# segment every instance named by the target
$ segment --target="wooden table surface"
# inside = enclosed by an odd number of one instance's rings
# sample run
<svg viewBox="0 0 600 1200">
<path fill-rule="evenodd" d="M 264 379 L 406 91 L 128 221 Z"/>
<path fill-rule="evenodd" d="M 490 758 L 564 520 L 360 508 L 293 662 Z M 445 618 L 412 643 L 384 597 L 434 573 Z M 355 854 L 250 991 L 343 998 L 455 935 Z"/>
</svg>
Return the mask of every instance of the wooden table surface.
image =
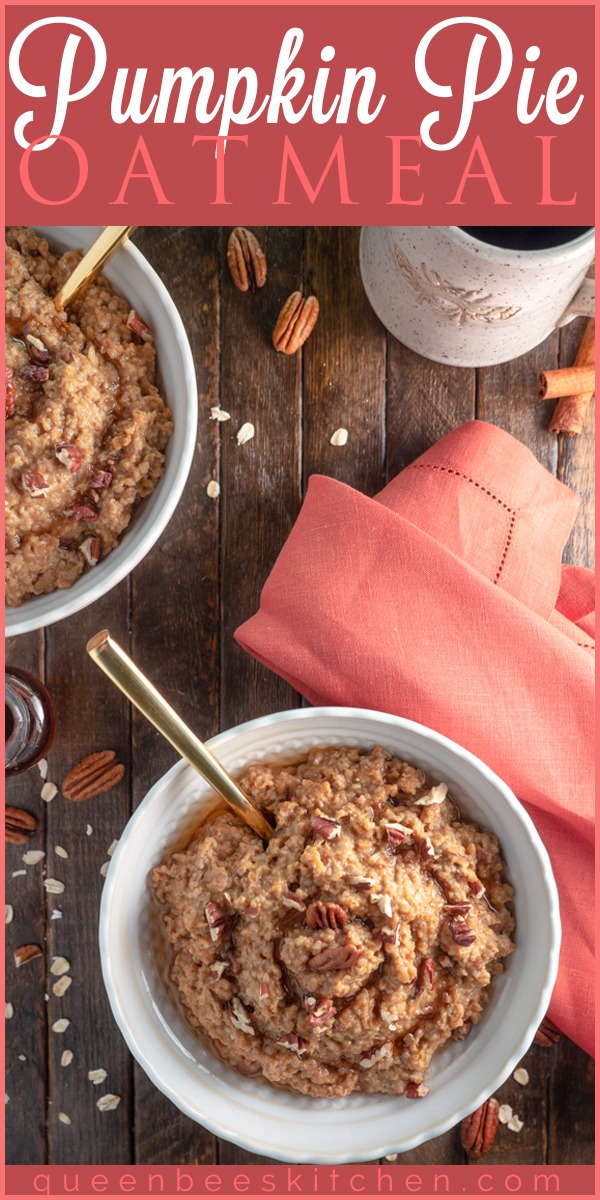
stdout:
<svg viewBox="0 0 600 1200">
<path fill-rule="evenodd" d="M 262 584 L 299 510 L 307 479 L 314 472 L 328 473 L 371 495 L 452 427 L 476 416 L 502 426 L 528 445 L 545 466 L 580 494 L 583 505 L 567 549 L 567 561 L 591 566 L 593 445 L 591 420 L 579 439 L 558 439 L 546 431 L 553 404 L 537 400 L 538 370 L 571 363 L 582 330 L 580 320 L 512 364 L 476 370 L 442 366 L 422 359 L 388 336 L 366 301 L 358 268 L 357 229 L 256 229 L 268 261 L 268 285 L 255 295 L 242 295 L 232 284 L 226 264 L 227 229 L 182 227 L 140 229 L 133 238 L 167 284 L 186 325 L 197 368 L 200 413 L 195 461 L 177 512 L 159 542 L 131 576 L 97 603 L 49 629 L 8 641 L 7 661 L 44 678 L 55 702 L 59 729 L 49 756 L 49 778 L 60 783 L 70 766 L 92 751 L 113 748 L 128 768 L 123 784 L 110 794 L 76 805 L 60 797 L 43 804 L 37 768 L 8 783 L 8 801 L 34 812 L 40 825 L 29 847 L 45 849 L 46 862 L 12 878 L 22 867 L 22 847 L 8 846 L 7 897 L 15 912 L 7 931 L 7 996 L 15 1011 L 7 1026 L 7 1154 L 9 1163 L 229 1163 L 262 1162 L 192 1123 L 157 1091 L 131 1057 L 111 1015 L 102 982 L 97 945 L 98 910 L 107 851 L 148 789 L 176 759 L 173 751 L 126 703 L 85 655 L 85 640 L 106 625 L 203 738 L 251 717 L 299 705 L 302 698 L 238 647 L 233 638 L 235 628 L 256 609 Z M 510 1079 L 497 1094 L 525 1120 L 519 1135 L 502 1127 L 486 1163 L 587 1163 L 593 1161 L 592 1060 L 565 1038 L 549 1050 L 534 1045 L 523 1060 L 531 1080 L 525 1089 Z M 297 287 L 320 298 L 321 318 L 304 350 L 290 358 L 274 353 L 270 336 L 281 303 Z M 457 1128 L 398 1158 L 399 1163 L 463 1163 Z M 63 998 L 53 996 L 49 964 L 56 954 L 69 959 L 73 984 Z M 37 941 L 46 954 L 15 971 L 13 948 Z M 95 1101 L 104 1090 L 122 1097 L 117 1110 L 99 1113 Z M 234 434 L 246 420 L 257 427 L 254 440 L 239 448 Z M 63 896 L 45 895 L 43 871 L 65 882 Z M 329 437 L 339 425 L 350 430 L 346 448 L 331 447 Z M 100 1067 L 109 1074 L 100 1088 L 88 1081 L 87 1072 Z M 217 403 L 232 416 L 220 425 L 208 413 Z M 57 1035 L 50 1026 L 63 1015 L 71 1022 L 66 1032 Z M 220 499 L 206 496 L 210 479 L 220 481 Z M 70 1065 L 60 1066 L 65 1048 L 75 1054 Z M 68 860 L 56 857 L 56 845 L 66 848 Z"/>
</svg>

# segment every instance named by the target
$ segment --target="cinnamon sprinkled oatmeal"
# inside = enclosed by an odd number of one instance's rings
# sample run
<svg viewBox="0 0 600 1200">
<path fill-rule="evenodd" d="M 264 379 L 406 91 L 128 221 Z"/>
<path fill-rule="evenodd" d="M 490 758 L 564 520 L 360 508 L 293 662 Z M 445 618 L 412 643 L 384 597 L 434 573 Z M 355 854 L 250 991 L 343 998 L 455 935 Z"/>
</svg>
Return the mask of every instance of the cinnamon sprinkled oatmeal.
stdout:
<svg viewBox="0 0 600 1200">
<path fill-rule="evenodd" d="M 170 412 L 155 385 L 155 355 L 152 334 L 126 301 L 115 295 L 105 277 L 96 280 L 66 314 L 57 312 L 52 298 L 77 264 L 81 254 L 73 250 L 56 257 L 42 238 L 28 228 L 12 227 L 6 231 L 6 590 L 8 606 L 20 606 L 28 597 L 70 587 L 85 569 L 92 567 L 115 547 L 139 500 L 153 491 L 163 472 L 165 451 L 173 427 Z"/>
<path fill-rule="evenodd" d="M 276 832 L 267 847 L 232 813 L 220 811 L 207 820 L 186 851 L 175 853 L 151 872 L 151 883 L 160 905 L 172 951 L 171 973 L 191 1025 L 211 1040 L 214 1049 L 227 1063 L 247 1075 L 260 1074 L 273 1083 L 315 1096 L 346 1095 L 354 1091 L 425 1096 L 428 1089 L 422 1086 L 432 1054 L 450 1038 L 461 1041 L 479 1021 L 489 998 L 493 977 L 503 971 L 502 959 L 512 951 L 514 920 L 507 907 L 513 890 L 500 879 L 504 865 L 495 836 L 462 819 L 450 795 L 433 788 L 420 770 L 379 747 L 367 752 L 339 747 L 313 750 L 298 767 L 249 766 L 239 783 L 256 805 L 275 816 Z"/>
</svg>

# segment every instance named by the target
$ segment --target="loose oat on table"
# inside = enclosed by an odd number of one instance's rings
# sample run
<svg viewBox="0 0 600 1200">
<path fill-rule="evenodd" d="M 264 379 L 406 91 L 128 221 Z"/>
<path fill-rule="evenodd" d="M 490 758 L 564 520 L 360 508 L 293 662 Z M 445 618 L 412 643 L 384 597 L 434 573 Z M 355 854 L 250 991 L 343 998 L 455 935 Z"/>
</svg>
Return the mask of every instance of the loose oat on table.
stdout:
<svg viewBox="0 0 600 1200">
<path fill-rule="evenodd" d="M 5 1004 L 5 1019 L 11 1019 L 14 1015 L 14 1007 L 11 1002 L 7 1001 Z"/>
<path fill-rule="evenodd" d="M 67 1067 L 72 1063 L 74 1055 L 72 1050 L 68 1049 L 64 1050 L 61 1056 L 61 1067 Z"/>
<path fill-rule="evenodd" d="M 111 1111 L 116 1109 L 120 1102 L 120 1096 L 108 1093 L 98 1099 L 95 1106 L 101 1111 Z"/>
<path fill-rule="evenodd" d="M 43 801 L 47 803 L 51 802 L 56 796 L 58 789 L 55 783 L 48 781 L 43 784 L 40 795 Z"/>
<path fill-rule="evenodd" d="M 429 1088 L 423 1083 L 432 1054 L 450 1039 L 463 1040 L 483 1015 L 494 977 L 503 971 L 502 959 L 512 951 L 513 918 L 507 906 L 513 891 L 501 878 L 504 865 L 496 837 L 460 816 L 450 795 L 440 796 L 420 770 L 378 746 L 370 752 L 338 747 L 314 750 L 297 766 L 251 765 L 239 783 L 255 804 L 275 818 L 275 832 L 267 847 L 232 813 L 220 811 L 207 820 L 186 850 L 172 854 L 151 872 L 151 886 L 160 905 L 172 954 L 171 975 L 191 1024 L 225 1062 L 247 1075 L 262 1075 L 271 1082 L 314 1096 L 346 1095 L 353 1092 L 405 1094 L 419 1104 Z"/>
<path fill-rule="evenodd" d="M 519 1067 L 513 1072 L 513 1077 L 516 1082 L 522 1086 L 526 1086 L 529 1082 L 529 1073 L 525 1068 Z"/>
<path fill-rule="evenodd" d="M 110 862 L 108 861 L 103 863 L 100 869 L 100 873 L 104 878 L 107 876 L 110 866 Z"/>
<path fill-rule="evenodd" d="M 250 422 L 245 422 L 240 428 L 236 436 L 237 444 L 242 445 L 254 438 L 255 434 L 255 426 Z"/>
<path fill-rule="evenodd" d="M 65 1113 L 61 1111 L 58 1115 L 58 1120 L 63 1124 L 70 1126 L 72 1123 L 71 1118 Z"/>
<path fill-rule="evenodd" d="M 13 919 L 14 913 L 13 906 L 9 904 L 5 904 L 5 926 L 11 923 Z"/>
<path fill-rule="evenodd" d="M 56 312 L 53 297 L 81 258 L 78 250 L 55 256 L 44 239 L 28 228 L 12 227 L 6 231 L 6 362 L 10 388 L 6 425 L 6 589 L 8 606 L 18 606 L 30 597 L 70 587 L 88 566 L 82 548 L 87 539 L 95 539 L 102 559 L 116 546 L 139 501 L 153 491 L 163 472 L 166 447 L 173 428 L 170 413 L 154 382 L 156 367 L 152 333 L 126 300 L 116 296 L 105 277 L 98 278 L 65 314 Z"/>
<path fill-rule="evenodd" d="M 66 1018 L 60 1018 L 53 1023 L 52 1027 L 52 1031 L 59 1034 L 63 1033 L 70 1025 L 70 1020 Z"/>
<path fill-rule="evenodd" d="M 221 490 L 219 483 L 215 480 L 211 480 L 208 484 L 206 489 L 208 497 L 212 499 L 215 499 L 219 497 Z"/>
<path fill-rule="evenodd" d="M 107 1077 L 107 1072 L 104 1068 L 99 1068 L 88 1071 L 87 1079 L 96 1086 L 102 1083 Z"/>
<path fill-rule="evenodd" d="M 22 855 L 22 860 L 27 866 L 32 865 L 36 865 L 45 858 L 45 852 L 40 850 L 32 850 L 34 851 L 29 851 Z"/>
<path fill-rule="evenodd" d="M 112 857 L 112 856 L 117 848 L 118 844 L 118 839 L 113 840 L 108 849 L 107 852 L 108 857 Z"/>
<path fill-rule="evenodd" d="M 523 1129 L 524 1123 L 521 1118 L 514 1113 L 507 1123 L 507 1128 L 513 1132 L 518 1133 Z"/>
<path fill-rule="evenodd" d="M 41 777 L 44 782 L 47 778 L 48 772 L 48 761 L 44 758 L 39 761 L 37 765 L 39 773 Z"/>
<path fill-rule="evenodd" d="M 63 914 L 61 910 L 60 909 L 56 909 L 51 911 L 51 920 L 62 919 Z"/>
<path fill-rule="evenodd" d="M 11 878 L 15 878 L 25 876 L 27 875 L 27 871 L 24 869 L 20 869 L 12 872 L 11 877 Z"/>
<path fill-rule="evenodd" d="M 52 960 L 50 968 L 50 972 L 55 976 L 60 976 L 66 974 L 70 969 L 71 964 L 64 956 L 55 956 Z"/>
<path fill-rule="evenodd" d="M 330 444 L 337 447 L 341 447 L 346 445 L 348 440 L 348 430 L 344 428 L 337 428 L 332 434 L 330 438 Z"/>
<path fill-rule="evenodd" d="M 67 851 L 60 845 L 56 845 L 54 848 L 54 851 L 57 856 L 63 859 L 68 859 L 69 855 Z"/>
<path fill-rule="evenodd" d="M 52 878 L 46 878 L 44 881 L 44 887 L 47 893 L 52 894 L 60 894 L 64 892 L 65 886 L 63 882 Z"/>
<path fill-rule="evenodd" d="M 52 985 L 52 992 L 57 997 L 62 997 L 70 987 L 73 981 L 69 975 L 64 974 Z"/>
<path fill-rule="evenodd" d="M 219 422 L 223 422 L 227 421 L 231 419 L 231 415 L 227 412 L 223 410 L 218 406 L 212 406 L 210 410 L 210 418 Z"/>
<path fill-rule="evenodd" d="M 504 1124 L 508 1124 L 511 1119 L 513 1115 L 512 1107 L 508 1104 L 500 1105 L 498 1114 L 500 1123 Z"/>
</svg>

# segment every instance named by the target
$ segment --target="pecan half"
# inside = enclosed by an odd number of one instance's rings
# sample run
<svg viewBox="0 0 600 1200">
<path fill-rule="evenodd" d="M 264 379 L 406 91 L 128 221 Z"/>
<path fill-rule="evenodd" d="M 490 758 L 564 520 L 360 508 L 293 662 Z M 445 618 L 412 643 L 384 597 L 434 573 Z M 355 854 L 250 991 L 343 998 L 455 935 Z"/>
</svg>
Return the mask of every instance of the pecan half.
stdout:
<svg viewBox="0 0 600 1200">
<path fill-rule="evenodd" d="M 325 928 L 337 930 L 347 924 L 349 918 L 344 909 L 338 903 L 317 901 L 310 904 L 306 913 L 306 923 L 310 929 Z"/>
<path fill-rule="evenodd" d="M 473 1113 L 463 1119 L 460 1128 L 461 1145 L 471 1159 L 477 1159 L 488 1152 L 494 1143 L 499 1121 L 499 1104 L 495 1098 L 491 1097 Z"/>
<path fill-rule="evenodd" d="M 339 821 L 321 816 L 315 815 L 310 818 L 310 826 L 313 832 L 325 840 L 332 840 L 340 836 L 341 828 Z"/>
<path fill-rule="evenodd" d="M 49 485 L 41 474 L 37 472 L 26 472 L 21 477 L 22 489 L 34 498 L 42 496 L 48 489 Z"/>
<path fill-rule="evenodd" d="M 24 810 L 15 807 L 7 806 L 5 809 L 5 839 L 7 843 L 16 844 L 23 844 L 27 842 L 37 826 L 36 819 L 29 813 Z"/>
<path fill-rule="evenodd" d="M 81 468 L 84 458 L 84 454 L 82 450 L 71 443 L 64 443 L 57 445 L 55 452 L 56 457 L 63 465 L 67 467 L 70 473 L 75 473 Z"/>
<path fill-rule="evenodd" d="M 42 956 L 42 950 L 40 946 L 33 944 L 28 944 L 14 949 L 14 961 L 17 968 L 34 959 Z"/>
<path fill-rule="evenodd" d="M 13 370 L 7 363 L 5 366 L 5 418 L 13 416 L 15 411 L 14 374 Z"/>
<path fill-rule="evenodd" d="M 125 766 L 117 761 L 115 752 L 111 750 L 89 754 L 67 774 L 62 785 L 62 793 L 65 798 L 75 801 L 80 801 L 92 798 L 110 790 L 121 781 L 125 773 Z"/>
<path fill-rule="evenodd" d="M 283 306 L 277 320 L 273 334 L 273 344 L 276 350 L 289 355 L 295 353 L 306 341 L 315 326 L 319 312 L 319 302 L 313 295 L 305 299 L 300 291 L 296 291 L 290 295 Z"/>
<path fill-rule="evenodd" d="M 561 1033 L 549 1018 L 545 1017 L 542 1021 L 533 1039 L 535 1044 L 547 1047 L 557 1043 L 561 1038 Z"/>
<path fill-rule="evenodd" d="M 361 953 L 360 949 L 349 945 L 343 946 L 334 945 L 325 948 L 308 960 L 308 967 L 317 971 L 325 971 L 346 969 L 354 965 L 360 957 Z"/>
<path fill-rule="evenodd" d="M 299 1057 L 308 1052 L 309 1044 L 306 1040 L 293 1031 L 283 1035 L 276 1040 L 276 1044 L 296 1053 Z"/>
<path fill-rule="evenodd" d="M 331 999 L 327 998 L 322 998 L 310 1013 L 308 1017 L 309 1024 L 313 1027 L 318 1028 L 326 1025 L 333 1021 L 337 1015 L 335 1007 Z"/>
<path fill-rule="evenodd" d="M 243 227 L 236 227 L 230 235 L 228 243 L 227 260 L 233 282 L 241 292 L 252 292 L 265 285 L 267 274 L 267 266 L 265 256 L 255 235 L 249 230 Z"/>
<path fill-rule="evenodd" d="M 474 943 L 476 939 L 476 934 L 474 930 L 470 928 L 462 917 L 456 917 L 449 920 L 449 928 L 453 941 L 460 946 L 468 946 Z"/>
</svg>

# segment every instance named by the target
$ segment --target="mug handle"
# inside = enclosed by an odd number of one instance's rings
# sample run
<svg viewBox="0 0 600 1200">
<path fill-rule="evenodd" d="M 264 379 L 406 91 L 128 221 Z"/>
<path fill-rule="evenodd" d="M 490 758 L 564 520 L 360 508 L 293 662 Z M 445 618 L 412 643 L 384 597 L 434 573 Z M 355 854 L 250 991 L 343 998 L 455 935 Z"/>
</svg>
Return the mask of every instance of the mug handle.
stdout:
<svg viewBox="0 0 600 1200">
<path fill-rule="evenodd" d="M 595 312 L 595 279 L 588 279 L 586 278 L 564 312 L 562 316 L 557 322 L 555 327 L 560 328 L 570 322 L 578 316 L 584 316 L 593 317 Z"/>
</svg>

